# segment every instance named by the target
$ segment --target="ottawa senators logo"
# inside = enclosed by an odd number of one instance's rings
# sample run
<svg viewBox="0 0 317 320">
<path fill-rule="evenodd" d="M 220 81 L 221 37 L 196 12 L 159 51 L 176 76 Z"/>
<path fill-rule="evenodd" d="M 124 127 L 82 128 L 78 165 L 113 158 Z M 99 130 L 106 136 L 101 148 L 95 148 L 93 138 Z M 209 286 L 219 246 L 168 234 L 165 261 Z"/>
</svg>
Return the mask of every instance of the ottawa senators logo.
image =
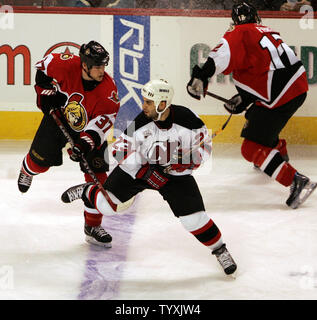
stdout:
<svg viewBox="0 0 317 320">
<path fill-rule="evenodd" d="M 114 91 L 112 91 L 111 94 L 112 95 L 109 97 L 107 97 L 115 103 L 117 104 L 121 101 L 120 100 L 117 93 Z"/>
<path fill-rule="evenodd" d="M 69 98 L 68 103 L 64 110 L 64 114 L 70 126 L 74 131 L 78 132 L 82 131 L 85 127 L 87 123 L 87 114 L 85 109 L 81 103 L 82 102 L 84 98 L 81 94 L 77 93 L 73 93 Z"/>
</svg>

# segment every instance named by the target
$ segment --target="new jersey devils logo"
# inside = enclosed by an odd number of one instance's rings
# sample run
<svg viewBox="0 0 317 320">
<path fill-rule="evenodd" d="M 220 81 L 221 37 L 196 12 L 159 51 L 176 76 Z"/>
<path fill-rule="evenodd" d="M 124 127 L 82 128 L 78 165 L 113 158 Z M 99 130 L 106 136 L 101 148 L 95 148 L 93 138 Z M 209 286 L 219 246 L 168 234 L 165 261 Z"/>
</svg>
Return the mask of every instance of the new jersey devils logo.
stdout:
<svg viewBox="0 0 317 320">
<path fill-rule="evenodd" d="M 161 165 L 169 163 L 171 159 L 171 155 L 174 154 L 179 145 L 179 141 L 171 141 L 173 142 L 167 141 L 155 141 L 149 149 L 147 155 L 147 156 L 151 163 Z"/>
<path fill-rule="evenodd" d="M 78 132 L 82 131 L 85 127 L 87 123 L 87 116 L 86 111 L 82 104 L 80 103 L 82 102 L 84 98 L 81 94 L 77 93 L 73 93 L 69 98 L 68 103 L 64 110 L 64 114 L 70 126 L 74 131 Z"/>
</svg>

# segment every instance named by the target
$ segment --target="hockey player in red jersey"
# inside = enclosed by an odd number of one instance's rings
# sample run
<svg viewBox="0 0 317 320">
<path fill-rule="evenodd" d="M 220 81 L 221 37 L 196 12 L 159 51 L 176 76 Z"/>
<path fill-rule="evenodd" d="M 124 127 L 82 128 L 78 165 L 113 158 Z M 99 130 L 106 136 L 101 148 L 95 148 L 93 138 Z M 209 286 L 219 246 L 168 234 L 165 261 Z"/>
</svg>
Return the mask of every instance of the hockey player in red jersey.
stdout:
<svg viewBox="0 0 317 320">
<path fill-rule="evenodd" d="M 210 53 L 205 64 L 201 68 L 197 65 L 193 68 L 192 77 L 187 86 L 187 90 L 190 95 L 198 100 L 205 95 L 208 85 L 208 78 L 221 73 L 226 75 L 232 73 L 234 82 L 238 93 L 231 98 L 232 105 L 224 104 L 227 111 L 234 114 L 240 113 L 247 110 L 245 114 L 246 122 L 240 136 L 244 138 L 241 149 L 243 157 L 249 162 L 253 162 L 256 167 L 286 187 L 290 186 L 290 195 L 286 202 L 287 205 L 294 209 L 304 202 L 315 189 L 317 184 L 313 182 L 307 177 L 299 173 L 289 162 L 285 139 L 279 139 L 279 134 L 289 120 L 305 100 L 308 87 L 306 72 L 301 62 L 287 44 L 283 42 L 279 33 L 266 26 L 263 26 L 255 8 L 247 2 L 243 1 L 233 6 L 232 13 L 233 25 L 224 35 L 220 42 Z"/>
<path fill-rule="evenodd" d="M 186 107 L 170 104 L 174 93 L 172 85 L 163 80 L 152 80 L 142 87 L 143 105 L 143 110 L 113 145 L 113 153 L 119 164 L 111 173 L 105 183 L 104 188 L 111 200 L 117 204 L 127 201 L 137 194 L 146 189 L 157 190 L 167 202 L 175 216 L 179 219 L 184 228 L 211 251 L 215 255 L 226 274 L 232 274 L 237 267 L 223 242 L 221 232 L 205 211 L 203 200 L 195 180 L 191 173 L 210 157 L 211 149 L 211 140 L 206 127 L 200 118 Z M 111 215 L 116 213 L 97 186 L 89 183 L 68 188 L 62 195 L 62 201 L 67 203 L 79 198 L 92 202 L 103 215 Z"/>
<path fill-rule="evenodd" d="M 37 71 L 35 88 L 37 95 L 37 105 L 42 111 L 44 115 L 28 153 L 23 160 L 18 182 L 19 190 L 23 193 L 27 192 L 31 185 L 34 176 L 47 171 L 50 167 L 62 165 L 62 150 L 68 142 L 50 114 L 51 110 L 55 110 L 74 141 L 74 147 L 69 151 L 72 161 L 80 162 L 81 155 L 85 157 L 96 176 L 102 183 L 106 180 L 109 168 L 108 157 L 104 158 L 105 151 L 107 147 L 107 137 L 114 122 L 120 105 L 117 94 L 117 88 L 112 78 L 105 72 L 105 68 L 108 64 L 109 55 L 103 46 L 93 40 L 81 46 L 78 56 L 71 54 L 49 54 L 36 64 Z M 88 242 L 111 248 L 112 237 L 101 227 L 102 215 L 89 203 L 85 203 L 84 214 L 85 223 L 84 230 Z M 85 181 L 93 181 L 84 168 L 80 163 L 81 170 L 85 173 Z"/>
</svg>

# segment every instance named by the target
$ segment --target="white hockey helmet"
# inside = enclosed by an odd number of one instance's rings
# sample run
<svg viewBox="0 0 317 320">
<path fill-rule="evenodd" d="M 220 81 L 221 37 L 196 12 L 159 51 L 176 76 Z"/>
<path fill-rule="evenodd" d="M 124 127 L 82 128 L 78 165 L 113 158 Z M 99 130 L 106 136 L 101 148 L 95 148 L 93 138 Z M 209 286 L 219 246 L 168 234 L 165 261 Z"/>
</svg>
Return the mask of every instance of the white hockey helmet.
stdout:
<svg viewBox="0 0 317 320">
<path fill-rule="evenodd" d="M 171 104 L 172 99 L 174 94 L 174 91 L 173 87 L 165 80 L 162 79 L 158 80 L 152 80 L 145 84 L 142 89 L 141 93 L 143 97 L 153 101 L 156 108 L 156 112 L 158 113 L 158 118 L 155 120 L 160 120 L 161 116 Z M 166 101 L 166 107 L 161 111 L 158 110 L 159 105 L 161 101 Z"/>
</svg>

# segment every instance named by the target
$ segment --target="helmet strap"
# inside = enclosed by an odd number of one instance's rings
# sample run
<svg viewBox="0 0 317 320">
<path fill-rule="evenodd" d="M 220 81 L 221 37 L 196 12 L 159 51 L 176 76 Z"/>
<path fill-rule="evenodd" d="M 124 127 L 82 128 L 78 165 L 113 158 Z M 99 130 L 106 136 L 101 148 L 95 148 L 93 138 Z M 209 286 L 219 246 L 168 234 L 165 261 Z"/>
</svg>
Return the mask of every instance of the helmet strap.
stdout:
<svg viewBox="0 0 317 320">
<path fill-rule="evenodd" d="M 158 114 L 157 119 L 153 120 L 156 121 L 160 121 L 161 117 L 166 110 L 167 110 L 169 106 L 168 106 L 166 101 L 166 105 L 165 108 L 161 111 L 157 110 L 159 109 L 159 104 L 160 106 L 161 100 L 156 106 L 156 113 Z"/>
</svg>

